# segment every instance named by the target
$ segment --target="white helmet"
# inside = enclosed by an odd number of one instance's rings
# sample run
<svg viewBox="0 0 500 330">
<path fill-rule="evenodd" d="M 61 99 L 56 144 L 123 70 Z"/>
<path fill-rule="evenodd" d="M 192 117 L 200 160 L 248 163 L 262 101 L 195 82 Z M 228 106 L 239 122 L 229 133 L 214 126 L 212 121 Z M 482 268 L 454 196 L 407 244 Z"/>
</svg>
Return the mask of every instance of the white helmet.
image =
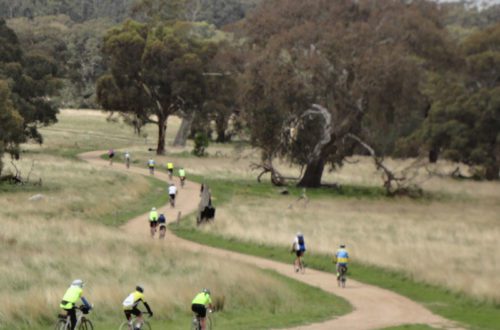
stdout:
<svg viewBox="0 0 500 330">
<path fill-rule="evenodd" d="M 71 284 L 73 286 L 77 286 L 81 288 L 83 288 L 84 284 L 83 280 L 79 279 L 75 279 Z"/>
<path fill-rule="evenodd" d="M 157 209 L 154 207 L 153 206 L 151 210 L 154 211 Z"/>
<path fill-rule="evenodd" d="M 296 235 L 297 236 L 303 236 L 303 235 L 299 230 Z"/>
</svg>

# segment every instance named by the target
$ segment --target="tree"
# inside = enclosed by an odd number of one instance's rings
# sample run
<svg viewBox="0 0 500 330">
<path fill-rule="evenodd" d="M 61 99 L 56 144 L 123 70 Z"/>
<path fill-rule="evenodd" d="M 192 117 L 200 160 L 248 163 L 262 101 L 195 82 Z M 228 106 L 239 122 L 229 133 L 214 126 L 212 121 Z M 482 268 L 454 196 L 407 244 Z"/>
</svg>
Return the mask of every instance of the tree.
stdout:
<svg viewBox="0 0 500 330">
<path fill-rule="evenodd" d="M 215 48 L 199 33 L 206 31 L 198 25 L 186 22 L 178 22 L 147 25 L 132 21 L 128 21 L 111 31 L 105 36 L 103 51 L 107 59 L 110 73 L 100 78 L 97 84 L 98 102 L 107 110 L 133 114 L 142 119 L 144 123 L 149 122 L 157 124 L 158 128 L 157 154 L 165 153 L 165 141 L 167 118 L 178 111 L 190 111 L 198 109 L 203 99 L 204 91 L 203 73 L 205 65 L 213 55 Z"/>
<path fill-rule="evenodd" d="M 436 150 L 436 158 L 439 154 L 444 158 L 478 167 L 483 170 L 475 174 L 490 180 L 498 179 L 500 167 L 500 71 L 500 23 L 472 35 L 466 39 L 463 45 L 463 53 L 465 57 L 465 64 L 461 70 L 455 70 L 435 80 L 432 96 L 434 100 L 429 115 L 422 128 L 413 137 L 417 143 L 424 143 L 427 149 Z"/>
<path fill-rule="evenodd" d="M 293 163 L 306 167 L 299 186 L 316 187 L 321 184 L 321 176 L 326 165 L 341 166 L 345 158 L 356 150 L 356 141 L 345 137 L 349 133 L 359 134 L 384 153 L 394 149 L 396 139 L 415 130 L 423 119 L 428 102 L 422 91 L 426 71 L 451 64 L 452 54 L 435 5 L 421 1 L 408 3 L 390 0 L 380 1 L 320 1 L 278 1 L 264 2 L 247 21 L 243 31 L 250 40 L 252 61 L 246 70 L 244 100 L 246 117 L 251 131 L 252 143 L 263 149 L 263 159 L 269 163 L 276 156 L 287 158 Z"/>
<path fill-rule="evenodd" d="M 1 101 L 2 116 L 6 122 L 2 122 L 1 141 L 1 149 L 7 151 L 14 157 L 19 157 L 19 143 L 25 142 L 31 138 L 41 144 L 44 140 L 38 130 L 39 126 L 45 126 L 56 122 L 57 108 L 50 101 L 50 96 L 54 95 L 60 86 L 56 64 L 43 54 L 37 53 L 23 54 L 18 38 L 12 30 L 8 28 L 4 21 L 0 19 L 0 61 Z"/>
<path fill-rule="evenodd" d="M 207 127 L 206 123 L 211 121 L 215 122 L 216 142 L 224 143 L 229 141 L 236 128 L 237 120 L 237 116 L 238 82 L 241 78 L 241 73 L 243 70 L 244 62 L 238 46 L 227 40 L 218 44 L 218 50 L 209 64 L 210 72 L 204 73 L 206 88 L 206 93 L 203 105 L 202 116 L 197 117 L 198 121 L 197 125 L 201 127 Z M 233 127 L 229 130 L 229 123 L 231 119 Z"/>
<path fill-rule="evenodd" d="M 20 114 L 15 109 L 11 99 L 10 90 L 6 81 L 0 80 L 0 175 L 2 172 L 3 167 L 2 158 L 5 151 L 6 151 L 10 154 L 15 155 L 19 155 L 18 147 L 23 139 L 23 120 Z"/>
</svg>

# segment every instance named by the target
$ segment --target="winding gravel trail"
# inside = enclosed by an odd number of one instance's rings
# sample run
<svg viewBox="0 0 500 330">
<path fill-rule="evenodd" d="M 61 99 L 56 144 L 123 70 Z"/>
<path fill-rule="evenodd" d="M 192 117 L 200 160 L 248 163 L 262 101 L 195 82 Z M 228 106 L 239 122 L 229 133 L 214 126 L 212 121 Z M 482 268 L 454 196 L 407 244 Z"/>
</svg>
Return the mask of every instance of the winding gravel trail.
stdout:
<svg viewBox="0 0 500 330">
<path fill-rule="evenodd" d="M 329 273 L 308 269 L 305 274 L 297 274 L 293 272 L 291 265 L 220 249 L 206 246 L 182 239 L 168 232 L 165 244 L 174 244 L 192 251 L 201 251 L 251 264 L 261 268 L 271 269 L 281 274 L 324 290 L 346 299 L 353 307 L 352 313 L 324 322 L 301 326 L 292 329 L 318 330 L 323 329 L 344 329 L 354 330 L 377 329 L 405 324 L 427 324 L 435 328 L 448 329 L 463 329 L 450 321 L 432 313 L 421 305 L 393 292 L 349 279 L 347 288 L 343 289 L 337 287 L 335 275 Z M 179 210 L 183 216 L 197 210 L 199 199 L 199 185 L 188 181 L 183 189 L 179 189 L 175 209 L 165 206 L 157 207 L 159 211 L 165 214 L 169 222 L 177 218 Z M 131 166 L 128 171 L 123 164 L 115 164 L 110 167 L 107 161 L 99 157 L 107 151 L 93 151 L 79 155 L 80 158 L 96 166 L 104 166 L 114 170 L 139 174 L 148 175 L 148 169 Z M 147 213 L 129 220 L 123 227 L 125 231 L 136 234 L 142 232 L 147 238 L 149 234 L 149 229 L 147 225 Z M 166 173 L 157 171 L 155 177 L 166 182 L 170 181 Z"/>
</svg>

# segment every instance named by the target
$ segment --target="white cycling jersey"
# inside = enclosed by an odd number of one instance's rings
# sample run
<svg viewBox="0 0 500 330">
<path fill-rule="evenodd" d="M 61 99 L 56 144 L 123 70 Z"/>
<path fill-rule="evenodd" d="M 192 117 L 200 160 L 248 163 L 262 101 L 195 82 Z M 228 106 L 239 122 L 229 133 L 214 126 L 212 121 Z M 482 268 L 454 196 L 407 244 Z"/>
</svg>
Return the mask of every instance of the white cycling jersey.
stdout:
<svg viewBox="0 0 500 330">
<path fill-rule="evenodd" d="M 169 186 L 168 191 L 169 191 L 169 195 L 175 195 L 177 191 L 177 190 L 176 186 Z"/>
</svg>

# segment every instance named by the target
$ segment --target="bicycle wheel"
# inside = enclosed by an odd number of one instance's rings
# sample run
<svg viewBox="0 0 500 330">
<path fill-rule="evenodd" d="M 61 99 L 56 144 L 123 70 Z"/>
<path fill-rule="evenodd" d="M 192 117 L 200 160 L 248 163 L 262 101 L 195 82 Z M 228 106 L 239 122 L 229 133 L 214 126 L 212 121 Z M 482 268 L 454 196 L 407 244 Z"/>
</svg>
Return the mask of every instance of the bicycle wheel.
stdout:
<svg viewBox="0 0 500 330">
<path fill-rule="evenodd" d="M 83 319 L 78 329 L 81 330 L 92 330 L 94 329 L 93 325 L 91 321 L 87 319 Z"/>
<path fill-rule="evenodd" d="M 193 317 L 191 324 L 191 330 L 199 330 L 201 329 L 201 325 L 198 318 L 197 317 Z"/>
<path fill-rule="evenodd" d="M 61 319 L 60 317 L 56 323 L 56 324 L 54 329 L 57 330 L 66 330 L 67 325 L 66 323 L 66 319 Z"/>
<path fill-rule="evenodd" d="M 346 277 L 345 272 L 343 275 L 342 273 L 341 280 L 341 284 L 342 288 L 345 288 L 346 284 Z"/>
<path fill-rule="evenodd" d="M 144 321 L 143 326 L 142 324 L 141 330 L 150 330 L 152 329 L 150 323 L 148 321 Z"/>
<path fill-rule="evenodd" d="M 130 328 L 127 321 L 123 321 L 125 322 L 122 322 L 118 329 L 121 330 L 131 330 L 131 326 Z"/>
<path fill-rule="evenodd" d="M 214 323 L 211 315 L 209 315 L 208 317 L 207 315 L 206 322 L 206 329 L 208 330 L 212 330 L 213 324 Z"/>
</svg>

